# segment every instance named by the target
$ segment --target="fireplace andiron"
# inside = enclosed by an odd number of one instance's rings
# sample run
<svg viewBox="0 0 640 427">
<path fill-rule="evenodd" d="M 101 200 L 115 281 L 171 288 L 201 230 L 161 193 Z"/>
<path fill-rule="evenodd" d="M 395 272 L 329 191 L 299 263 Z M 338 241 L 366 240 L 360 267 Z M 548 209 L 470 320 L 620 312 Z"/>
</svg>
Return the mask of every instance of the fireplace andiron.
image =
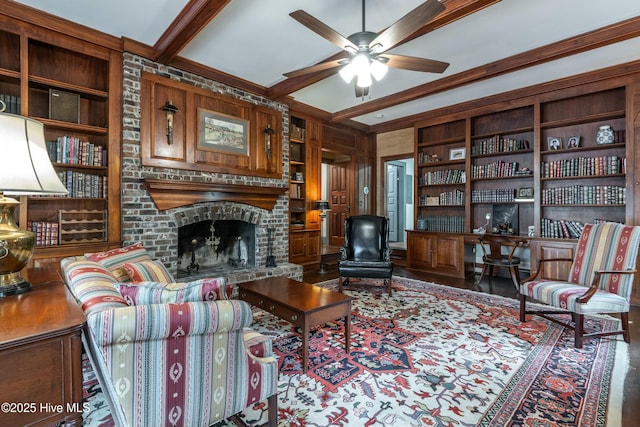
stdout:
<svg viewBox="0 0 640 427">
<path fill-rule="evenodd" d="M 198 273 L 200 267 L 198 263 L 196 263 L 195 253 L 198 240 L 194 238 L 191 241 L 192 248 L 191 261 L 190 265 L 187 268 L 187 273 L 190 274 L 194 272 Z"/>
<path fill-rule="evenodd" d="M 268 254 L 266 260 L 266 267 L 277 267 L 275 256 L 272 253 L 272 233 L 274 229 L 273 228 L 269 228 L 267 229 L 268 235 Z"/>
</svg>

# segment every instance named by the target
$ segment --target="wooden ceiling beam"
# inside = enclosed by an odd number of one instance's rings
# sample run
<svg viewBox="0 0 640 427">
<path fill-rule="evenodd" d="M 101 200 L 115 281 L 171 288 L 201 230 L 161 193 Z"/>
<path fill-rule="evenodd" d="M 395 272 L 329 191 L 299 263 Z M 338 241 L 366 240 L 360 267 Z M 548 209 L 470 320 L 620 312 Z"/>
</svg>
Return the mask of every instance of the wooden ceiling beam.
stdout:
<svg viewBox="0 0 640 427">
<path fill-rule="evenodd" d="M 640 36 L 640 17 L 635 17 L 624 21 L 538 48 L 490 63 L 400 92 L 346 109 L 332 114 L 332 120 L 337 122 L 349 119 L 411 101 L 468 84 L 477 82 L 548 62 Z"/>
<path fill-rule="evenodd" d="M 155 54 L 153 59 L 158 62 L 166 64 L 175 58 L 178 54 L 200 31 L 206 27 L 208 23 L 224 9 L 231 0 L 190 0 L 180 13 L 157 41 L 153 47 Z"/>
</svg>

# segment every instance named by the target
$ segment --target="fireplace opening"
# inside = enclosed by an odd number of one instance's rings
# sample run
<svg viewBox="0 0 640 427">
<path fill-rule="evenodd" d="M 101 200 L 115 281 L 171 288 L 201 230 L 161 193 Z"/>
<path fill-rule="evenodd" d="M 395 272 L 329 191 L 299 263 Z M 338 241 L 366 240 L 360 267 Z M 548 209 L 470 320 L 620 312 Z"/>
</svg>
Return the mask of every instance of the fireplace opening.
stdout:
<svg viewBox="0 0 640 427">
<path fill-rule="evenodd" d="M 238 220 L 204 220 L 195 223 L 182 226 L 178 228 L 178 277 L 186 277 L 193 274 L 206 272 L 217 273 L 242 268 L 256 266 L 256 224 Z"/>
</svg>

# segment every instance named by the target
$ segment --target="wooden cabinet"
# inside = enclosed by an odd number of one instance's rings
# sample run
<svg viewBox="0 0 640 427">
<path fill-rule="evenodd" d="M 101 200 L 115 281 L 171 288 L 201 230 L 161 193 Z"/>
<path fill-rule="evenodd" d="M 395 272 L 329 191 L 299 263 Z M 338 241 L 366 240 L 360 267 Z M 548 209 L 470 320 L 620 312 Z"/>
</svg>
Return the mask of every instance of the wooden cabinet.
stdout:
<svg viewBox="0 0 640 427">
<path fill-rule="evenodd" d="M 434 273 L 457 277 L 465 277 L 464 236 L 456 234 L 427 232 L 423 231 L 407 231 L 407 237 L 408 241 L 407 246 L 407 268 L 429 271 Z"/>
<path fill-rule="evenodd" d="M 289 236 L 290 252 L 289 254 L 291 262 L 305 266 L 306 265 L 317 265 L 321 255 L 320 250 L 321 252 L 320 230 L 297 230 L 295 231 L 291 231 Z"/>
<path fill-rule="evenodd" d="M 573 259 L 575 252 L 576 240 L 546 239 L 532 239 L 529 243 L 531 262 L 531 266 L 532 272 L 536 267 L 538 259 L 565 258 Z M 568 278 L 571 265 L 572 262 L 544 263 L 539 278 L 543 279 L 560 280 L 565 280 Z"/>
<path fill-rule="evenodd" d="M 34 426 L 50 426 L 55 425 L 82 426 L 82 354 L 81 334 L 85 319 L 84 314 L 66 288 L 59 274 L 54 269 L 27 269 L 25 277 L 33 284 L 32 290 L 18 296 L 11 296 L 0 299 L 0 322 L 3 326 L 0 335 L 0 362 L 5 369 L 3 375 L 3 385 L 0 389 L 0 402 L 10 405 L 3 409 L 0 419 L 0 427 L 25 425 Z"/>
<path fill-rule="evenodd" d="M 122 57 L 120 52 L 7 18 L 0 23 L 0 48 L 3 52 L 0 62 L 0 96 L 14 106 L 9 110 L 35 119 L 44 123 L 46 141 L 54 167 L 69 191 L 66 197 L 22 197 L 18 221 L 21 228 L 31 228 L 37 235 L 37 247 L 33 259 L 33 265 L 55 264 L 65 256 L 97 251 L 118 245 L 121 238 L 121 186 L 120 143 L 122 124 Z M 76 212 L 78 221 L 87 221 L 80 228 L 86 232 L 67 233 L 61 240 L 60 210 Z M 95 212 L 107 213 L 107 217 L 94 228 Z M 88 212 L 88 218 L 83 218 L 81 212 Z"/>
</svg>

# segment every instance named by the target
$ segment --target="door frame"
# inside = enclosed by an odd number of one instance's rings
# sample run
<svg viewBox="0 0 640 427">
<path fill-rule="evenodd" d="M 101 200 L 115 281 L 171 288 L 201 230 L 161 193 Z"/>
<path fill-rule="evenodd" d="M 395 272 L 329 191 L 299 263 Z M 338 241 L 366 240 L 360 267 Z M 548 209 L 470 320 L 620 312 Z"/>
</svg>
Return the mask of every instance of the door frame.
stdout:
<svg viewBox="0 0 640 427">
<path fill-rule="evenodd" d="M 380 169 L 383 179 L 380 180 L 381 190 L 379 193 L 382 200 L 380 204 L 382 209 L 381 215 L 384 215 L 387 211 L 387 200 L 386 171 L 387 163 L 407 159 L 414 159 L 414 156 L 413 152 L 393 155 L 380 157 Z M 415 198 L 415 189 L 414 187 L 413 203 L 414 201 L 413 216 L 415 222 L 416 208 L 417 204 Z M 405 224 L 405 228 L 413 230 L 414 224 Z M 415 172 L 416 164 L 414 160 L 414 170 L 412 174 L 415 178 Z"/>
</svg>

